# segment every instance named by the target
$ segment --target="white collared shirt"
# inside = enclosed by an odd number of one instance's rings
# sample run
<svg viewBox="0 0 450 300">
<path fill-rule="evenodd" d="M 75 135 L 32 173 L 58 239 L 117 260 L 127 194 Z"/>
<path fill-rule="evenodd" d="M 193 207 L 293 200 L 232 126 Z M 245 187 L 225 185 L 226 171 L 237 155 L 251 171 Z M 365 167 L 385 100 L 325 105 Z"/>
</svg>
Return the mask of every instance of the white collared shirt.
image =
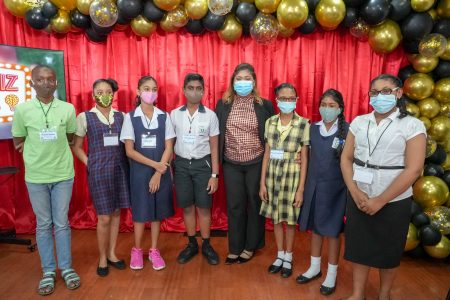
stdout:
<svg viewBox="0 0 450 300">
<path fill-rule="evenodd" d="M 84 137 L 86 135 L 87 131 L 87 124 L 86 115 L 84 111 L 77 116 L 77 130 L 75 134 L 80 137 Z M 106 125 L 114 124 L 114 113 L 118 111 L 117 110 L 111 109 L 109 113 L 108 120 L 109 118 L 109 123 L 105 116 L 100 112 L 96 106 L 89 111 L 96 113 L 97 116 L 100 122 Z"/>
<path fill-rule="evenodd" d="M 332 136 L 333 135 L 337 132 L 338 128 L 338 119 L 336 119 L 329 130 L 327 131 L 324 121 L 322 120 L 316 123 L 316 125 L 320 126 L 319 130 L 321 135 L 324 137 Z"/>
<path fill-rule="evenodd" d="M 154 106 L 154 112 L 148 126 L 148 119 L 142 111 L 141 106 L 138 106 L 135 111 L 134 118 L 140 118 L 144 128 L 149 129 L 158 129 L 158 118 L 157 120 L 158 115 L 165 114 L 167 115 L 165 126 L 165 140 L 171 139 L 175 137 L 175 133 L 173 129 L 172 123 L 169 115 L 165 112 Z M 125 140 L 131 140 L 135 141 L 135 137 L 133 125 L 131 119 L 130 113 L 126 113 L 120 137 L 121 142 L 125 142 Z"/>
<path fill-rule="evenodd" d="M 379 166 L 405 166 L 405 160 L 406 142 L 411 139 L 420 134 L 426 134 L 426 130 L 424 125 L 419 119 L 409 116 L 399 119 L 398 117 L 399 113 L 398 109 L 382 121 L 377 125 L 373 112 L 368 114 L 356 117 L 350 125 L 350 130 L 355 137 L 355 142 L 354 157 L 364 162 Z M 357 186 L 371 198 L 378 196 L 387 189 L 396 178 L 403 171 L 402 169 L 386 170 L 382 169 L 378 170 L 364 167 L 353 164 L 353 169 L 363 169 L 373 174 L 373 180 L 371 184 L 362 183 L 357 181 Z M 411 187 L 389 202 L 401 200 L 411 196 L 412 194 L 412 187 Z M 370 144 L 370 151 L 373 155 L 369 155 L 369 148 L 368 139 Z"/>
<path fill-rule="evenodd" d="M 219 125 L 217 116 L 213 111 L 202 105 L 200 105 L 198 110 L 191 116 L 185 105 L 171 111 L 171 118 L 177 138 L 174 149 L 176 155 L 188 159 L 199 159 L 207 155 L 211 154 L 209 139 L 211 137 L 219 135 Z M 187 139 L 188 135 L 192 135 L 196 137 L 191 140 Z"/>
</svg>

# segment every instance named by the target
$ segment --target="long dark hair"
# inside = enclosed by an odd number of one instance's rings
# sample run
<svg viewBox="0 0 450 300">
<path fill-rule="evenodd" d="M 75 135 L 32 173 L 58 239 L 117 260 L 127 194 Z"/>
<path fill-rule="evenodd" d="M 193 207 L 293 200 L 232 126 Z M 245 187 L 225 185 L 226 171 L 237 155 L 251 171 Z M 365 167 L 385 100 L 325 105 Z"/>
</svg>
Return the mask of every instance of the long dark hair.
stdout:
<svg viewBox="0 0 450 300">
<path fill-rule="evenodd" d="M 371 87 L 376 81 L 381 80 L 385 80 L 389 81 L 395 85 L 396 87 L 401 88 L 403 87 L 403 83 L 402 83 L 401 79 L 396 76 L 389 74 L 382 74 L 372 79 L 372 80 L 370 84 Z M 399 114 L 398 118 L 401 119 L 411 114 L 406 110 L 406 103 L 405 99 L 401 98 L 397 98 L 397 103 L 396 105 L 399 109 L 400 114 Z"/>
<path fill-rule="evenodd" d="M 146 82 L 152 80 L 154 82 L 156 86 L 158 85 L 156 79 L 154 77 L 147 75 L 142 77 L 141 77 L 138 82 L 138 89 Z M 136 107 L 140 105 L 141 104 L 141 100 L 139 95 L 136 95 L 135 101 L 136 105 Z"/>
<path fill-rule="evenodd" d="M 105 79 L 101 78 L 102 79 L 97 79 L 93 84 L 93 91 L 95 90 L 96 86 L 100 84 L 100 83 L 104 83 L 108 84 L 111 88 L 114 94 L 118 89 L 118 85 L 117 82 L 113 79 L 109 78 Z"/>
<path fill-rule="evenodd" d="M 257 88 L 257 79 L 255 71 L 253 66 L 247 63 L 242 63 L 238 65 L 237 65 L 233 72 L 229 85 L 226 91 L 223 96 L 223 99 L 225 103 L 232 103 L 234 99 L 235 92 L 233 86 L 235 78 L 240 71 L 247 70 L 251 75 L 255 83 L 253 90 L 251 93 L 255 98 L 255 102 L 256 101 L 260 104 L 262 104 L 262 100 L 259 95 Z"/>
<path fill-rule="evenodd" d="M 347 130 L 344 125 L 345 125 L 345 118 L 344 114 L 345 106 L 342 94 L 337 90 L 333 89 L 329 89 L 324 92 L 320 98 L 319 104 L 319 108 L 321 103 L 324 98 L 329 97 L 338 104 L 341 111 L 339 115 L 338 116 L 338 127 L 337 136 L 336 136 L 339 140 L 339 144 L 336 148 L 336 155 L 339 159 L 343 150 L 344 145 L 343 141 L 345 140 L 347 134 Z"/>
</svg>

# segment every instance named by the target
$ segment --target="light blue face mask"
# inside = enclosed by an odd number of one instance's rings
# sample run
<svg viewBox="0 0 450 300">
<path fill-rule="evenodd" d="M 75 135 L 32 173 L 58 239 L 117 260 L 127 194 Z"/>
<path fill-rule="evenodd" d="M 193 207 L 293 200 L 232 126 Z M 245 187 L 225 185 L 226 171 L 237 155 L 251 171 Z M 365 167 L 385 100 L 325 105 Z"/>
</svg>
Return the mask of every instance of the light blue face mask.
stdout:
<svg viewBox="0 0 450 300">
<path fill-rule="evenodd" d="M 239 96 L 246 96 L 250 94 L 253 89 L 253 81 L 249 80 L 240 80 L 234 82 L 233 87 L 236 92 Z"/>
<path fill-rule="evenodd" d="M 396 96 L 391 94 L 392 95 L 386 95 L 378 94 L 378 95 L 374 97 L 370 97 L 370 104 L 378 114 L 384 114 L 388 112 L 396 106 L 397 102 Z"/>
<path fill-rule="evenodd" d="M 296 102 L 289 102 L 281 101 L 277 101 L 278 108 L 279 108 L 282 113 L 287 114 L 288 114 L 295 110 L 296 106 Z"/>
<path fill-rule="evenodd" d="M 319 110 L 319 112 L 324 122 L 329 123 L 333 121 L 338 117 L 341 112 L 341 108 L 327 107 L 320 107 Z"/>
</svg>

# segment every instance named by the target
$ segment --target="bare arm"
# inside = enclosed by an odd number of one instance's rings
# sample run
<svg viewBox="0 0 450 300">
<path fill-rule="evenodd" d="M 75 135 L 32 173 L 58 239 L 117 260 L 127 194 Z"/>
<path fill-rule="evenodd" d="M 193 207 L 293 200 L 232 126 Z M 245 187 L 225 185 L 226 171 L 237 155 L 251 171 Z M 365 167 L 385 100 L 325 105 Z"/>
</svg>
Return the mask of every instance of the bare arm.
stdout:
<svg viewBox="0 0 450 300">
<path fill-rule="evenodd" d="M 68 133 L 66 134 L 69 146 L 72 146 L 74 142 L 74 138 L 75 134 L 73 133 Z"/>
<path fill-rule="evenodd" d="M 76 136 L 76 134 L 74 137 L 74 141 L 72 147 L 73 152 L 78 159 L 85 165 L 87 166 L 88 157 L 83 148 L 84 138 L 85 137 Z"/>
<path fill-rule="evenodd" d="M 211 153 L 212 173 L 214 174 L 218 174 L 219 172 L 219 166 L 218 151 L 219 135 L 217 135 L 209 138 Z M 218 178 L 215 178 L 211 177 L 208 182 L 207 189 L 209 191 L 208 194 L 212 194 L 216 192 L 218 188 Z"/>
<path fill-rule="evenodd" d="M 127 140 L 129 139 L 125 140 L 125 148 L 127 157 L 134 160 L 135 161 L 153 168 L 159 172 L 163 174 L 166 170 L 167 169 L 167 165 L 159 162 L 157 162 L 146 157 L 134 149 L 134 141 L 132 140 Z M 164 159 L 164 155 L 163 153 L 163 157 Z"/>
<path fill-rule="evenodd" d="M 266 177 L 267 169 L 270 157 L 270 147 L 268 143 L 266 142 L 265 146 L 265 150 L 263 158 L 262 165 L 260 181 L 260 190 L 259 195 L 262 200 L 266 202 L 268 201 L 268 195 L 265 182 L 266 182 Z"/>
<path fill-rule="evenodd" d="M 15 149 L 21 153 L 23 152 L 23 148 L 25 140 L 25 137 L 13 137 L 13 141 Z"/>
<path fill-rule="evenodd" d="M 300 180 L 299 185 L 297 191 L 297 193 L 303 193 L 305 185 L 307 172 L 308 164 L 309 147 L 306 145 L 302 147 L 301 152 L 301 161 L 300 176 Z"/>
</svg>

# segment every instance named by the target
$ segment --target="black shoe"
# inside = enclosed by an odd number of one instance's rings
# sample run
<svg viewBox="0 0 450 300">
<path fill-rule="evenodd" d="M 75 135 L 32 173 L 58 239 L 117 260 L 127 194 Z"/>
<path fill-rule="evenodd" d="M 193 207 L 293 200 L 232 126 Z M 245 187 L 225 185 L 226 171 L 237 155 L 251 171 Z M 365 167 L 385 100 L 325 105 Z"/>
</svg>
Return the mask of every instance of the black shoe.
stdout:
<svg viewBox="0 0 450 300">
<path fill-rule="evenodd" d="M 111 261 L 108 258 L 107 260 L 107 264 L 112 266 L 117 269 L 122 270 L 124 270 L 126 267 L 125 261 L 123 260 L 119 260 L 115 262 Z"/>
<path fill-rule="evenodd" d="M 330 288 L 331 287 L 327 287 L 323 285 L 320 286 L 320 293 L 323 295 L 327 296 L 333 294 L 336 288 L 336 283 L 335 286 Z"/>
<path fill-rule="evenodd" d="M 278 266 L 276 266 L 272 264 L 273 265 L 269 266 L 268 271 L 269 273 L 274 274 L 275 274 L 281 271 L 282 267 L 282 265 Z"/>
<path fill-rule="evenodd" d="M 227 256 L 225 260 L 225 264 L 228 265 L 234 264 L 238 263 L 239 256 L 235 257 L 236 258 L 231 258 Z"/>
<path fill-rule="evenodd" d="M 322 273 L 320 271 L 319 273 L 311 278 L 305 277 L 307 276 L 299 275 L 296 279 L 297 283 L 301 284 L 305 284 L 311 281 L 320 277 L 321 277 Z"/>
<path fill-rule="evenodd" d="M 102 267 L 98 266 L 97 269 L 97 275 L 101 277 L 104 277 L 108 275 L 109 273 L 109 268 L 108 266 L 104 267 Z"/>
<path fill-rule="evenodd" d="M 219 262 L 219 258 L 216 252 L 213 248 L 209 243 L 207 244 L 203 243 L 202 246 L 202 253 L 203 255 L 207 260 L 210 265 L 217 265 Z"/>
<path fill-rule="evenodd" d="M 281 275 L 283 278 L 287 278 L 291 276 L 292 274 L 292 262 L 286 261 L 284 261 L 283 265 L 284 263 L 288 263 L 290 264 L 290 268 L 288 268 L 282 267 L 281 271 Z"/>
<path fill-rule="evenodd" d="M 242 264 L 245 263 L 249 262 L 253 257 L 254 256 L 254 252 L 249 251 L 245 250 L 241 253 L 242 256 L 242 253 L 244 253 L 248 256 L 250 257 L 247 258 L 240 256 L 238 258 L 238 263 Z M 251 255 L 249 254 L 252 253 Z"/>
<path fill-rule="evenodd" d="M 187 263 L 190 260 L 196 255 L 199 253 L 198 245 L 194 245 L 189 243 L 186 248 L 182 251 L 180 253 L 177 258 L 178 263 L 183 264 Z"/>
</svg>

